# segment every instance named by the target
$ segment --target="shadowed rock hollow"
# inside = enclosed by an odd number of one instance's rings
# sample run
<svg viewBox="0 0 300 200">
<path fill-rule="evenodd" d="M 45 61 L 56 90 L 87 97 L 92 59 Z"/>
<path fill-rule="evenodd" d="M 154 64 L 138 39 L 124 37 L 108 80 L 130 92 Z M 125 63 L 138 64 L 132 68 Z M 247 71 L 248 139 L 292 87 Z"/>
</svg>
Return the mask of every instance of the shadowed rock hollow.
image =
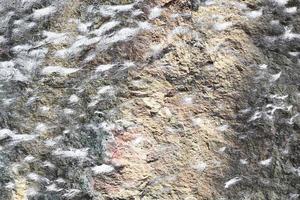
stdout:
<svg viewBox="0 0 300 200">
<path fill-rule="evenodd" d="M 0 0 L 0 7 L 0 177 L 0 200 L 65 200 L 131 199 L 238 200 L 266 200 L 299 199 L 300 177 L 299 139 L 300 115 L 299 67 L 300 49 L 300 2 L 296 0 L 161 0 L 154 1 L 131 0 L 67 0 L 59 1 L 37 0 Z"/>
</svg>

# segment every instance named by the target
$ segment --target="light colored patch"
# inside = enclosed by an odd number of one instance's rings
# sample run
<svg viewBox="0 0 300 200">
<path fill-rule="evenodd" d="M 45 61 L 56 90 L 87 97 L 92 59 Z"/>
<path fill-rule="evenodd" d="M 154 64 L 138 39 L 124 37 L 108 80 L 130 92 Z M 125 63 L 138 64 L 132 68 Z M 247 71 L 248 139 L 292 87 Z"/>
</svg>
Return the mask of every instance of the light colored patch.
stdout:
<svg viewBox="0 0 300 200">
<path fill-rule="evenodd" d="M 272 0 L 273 2 L 280 6 L 285 6 L 288 2 L 290 0 Z"/>
<path fill-rule="evenodd" d="M 76 95 L 74 94 L 69 97 L 69 102 L 72 103 L 77 103 L 79 101 L 79 97 Z"/>
<path fill-rule="evenodd" d="M 80 70 L 79 69 L 73 68 L 67 68 L 59 66 L 48 66 L 42 69 L 42 74 L 47 75 L 49 75 L 53 73 L 57 73 L 57 74 L 65 76 L 76 72 Z"/>
<path fill-rule="evenodd" d="M 104 34 L 108 31 L 109 31 L 120 24 L 120 21 L 110 21 L 106 23 L 105 23 L 98 29 L 91 31 L 90 34 L 94 34 L 98 36 L 102 36 Z"/>
<path fill-rule="evenodd" d="M 53 6 L 48 6 L 50 7 L 41 8 L 43 9 L 34 10 L 33 15 L 32 15 L 34 19 L 42 19 L 40 18 L 46 17 L 52 15 L 57 12 L 57 8 Z"/>
<path fill-rule="evenodd" d="M 67 190 L 67 191 L 63 196 L 64 198 L 71 199 L 73 198 L 80 193 L 81 193 L 81 190 L 77 189 L 71 189 Z"/>
<path fill-rule="evenodd" d="M 133 9 L 134 4 L 128 4 L 126 5 L 104 5 L 99 8 L 100 9 L 95 12 L 99 12 L 102 16 L 106 17 L 113 16 L 118 13 L 123 12 L 127 12 Z"/>
<path fill-rule="evenodd" d="M 242 178 L 236 177 L 234 178 L 233 178 L 226 182 L 224 188 L 226 189 L 236 184 L 242 180 Z"/>
<path fill-rule="evenodd" d="M 69 150 L 64 150 L 58 149 L 52 152 L 53 155 L 64 158 L 68 158 L 83 159 L 87 157 L 88 155 L 88 148 L 80 149 L 73 149 L 73 148 Z"/>
<path fill-rule="evenodd" d="M 291 14 L 293 14 L 297 13 L 297 7 L 288 7 L 290 8 L 285 8 L 284 12 Z"/>
<path fill-rule="evenodd" d="M 192 105 L 194 102 L 194 97 L 192 96 L 184 96 L 182 99 L 182 103 L 185 105 Z"/>
<path fill-rule="evenodd" d="M 279 72 L 279 73 L 272 75 L 271 76 L 269 81 L 272 82 L 274 82 L 278 80 L 281 76 L 282 72 Z"/>
<path fill-rule="evenodd" d="M 62 188 L 58 188 L 56 184 L 54 183 L 48 186 L 46 186 L 46 190 L 52 192 L 58 192 L 64 190 Z"/>
<path fill-rule="evenodd" d="M 216 129 L 221 132 L 225 132 L 226 131 L 230 128 L 229 125 L 225 124 L 225 125 L 220 126 Z"/>
<path fill-rule="evenodd" d="M 47 125 L 43 123 L 38 123 L 36 127 L 35 126 L 35 131 L 38 133 L 45 133 L 48 129 Z"/>
<path fill-rule="evenodd" d="M 248 163 L 247 159 L 240 159 L 240 164 L 244 165 L 248 164 Z"/>
<path fill-rule="evenodd" d="M 224 22 L 222 23 L 218 23 L 214 24 L 213 29 L 217 31 L 223 31 L 233 26 L 233 23 L 231 22 Z"/>
<path fill-rule="evenodd" d="M 114 90 L 115 89 L 111 86 L 106 86 L 99 88 L 99 89 L 97 93 L 98 95 L 107 94 L 113 94 Z"/>
<path fill-rule="evenodd" d="M 283 39 L 290 40 L 297 38 L 300 38 L 300 34 L 292 33 L 292 28 L 287 28 L 286 26 L 285 31 L 285 32 L 282 36 Z"/>
<path fill-rule="evenodd" d="M 102 164 L 103 165 L 93 167 L 92 170 L 94 174 L 106 174 L 114 171 L 114 167 L 110 165 Z"/>
<path fill-rule="evenodd" d="M 199 160 L 196 164 L 192 165 L 192 168 L 198 171 L 198 172 L 202 172 L 206 169 L 207 165 L 205 162 L 200 161 Z"/>
<path fill-rule="evenodd" d="M 149 16 L 147 17 L 151 20 L 152 20 L 159 17 L 161 14 L 163 10 L 163 9 L 159 7 L 155 7 L 151 9 L 150 12 Z"/>
<path fill-rule="evenodd" d="M 262 15 L 262 13 L 263 9 L 261 9 L 257 10 L 248 12 L 246 12 L 246 16 L 251 19 L 255 19 L 261 17 Z"/>
<path fill-rule="evenodd" d="M 35 161 L 37 159 L 31 155 L 29 155 L 24 158 L 24 162 L 31 163 Z"/>
<path fill-rule="evenodd" d="M 256 121 L 254 120 L 258 119 L 262 117 L 262 112 L 258 111 L 256 111 L 248 121 L 249 122 Z"/>
<path fill-rule="evenodd" d="M 260 161 L 259 164 L 263 166 L 269 166 L 270 165 L 272 161 L 272 157 L 269 158 L 265 160 Z"/>
<path fill-rule="evenodd" d="M 97 67 L 95 72 L 97 73 L 107 71 L 114 67 L 116 65 L 114 64 L 107 64 L 105 65 L 100 65 Z"/>
<path fill-rule="evenodd" d="M 12 131 L 8 129 L 1 129 L 0 132 L 0 141 L 4 139 L 8 138 L 16 134 Z"/>
<path fill-rule="evenodd" d="M 69 37 L 67 33 L 58 33 L 54 32 L 44 31 L 42 35 L 46 37 L 45 41 L 46 43 L 59 44 L 67 44 L 69 41 Z"/>
<path fill-rule="evenodd" d="M 296 57 L 299 55 L 300 55 L 300 52 L 289 52 L 289 55 Z"/>
</svg>

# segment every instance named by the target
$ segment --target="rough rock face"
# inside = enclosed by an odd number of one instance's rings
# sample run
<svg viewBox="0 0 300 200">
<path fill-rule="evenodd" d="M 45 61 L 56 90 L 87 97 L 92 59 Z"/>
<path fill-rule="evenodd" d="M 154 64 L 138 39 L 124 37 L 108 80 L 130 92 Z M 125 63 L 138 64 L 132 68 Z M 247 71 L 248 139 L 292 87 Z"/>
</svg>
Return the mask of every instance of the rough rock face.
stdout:
<svg viewBox="0 0 300 200">
<path fill-rule="evenodd" d="M 269 200 L 300 199 L 300 150 L 299 146 L 300 128 L 300 61 L 300 2 L 296 0 L 157 0 L 150 1 L 136 0 L 65 0 L 57 1 L 41 0 L 0 0 L 0 200 L 33 200 L 146 199 L 178 199 L 191 200 L 206 199 L 231 200 L 242 199 Z"/>
</svg>

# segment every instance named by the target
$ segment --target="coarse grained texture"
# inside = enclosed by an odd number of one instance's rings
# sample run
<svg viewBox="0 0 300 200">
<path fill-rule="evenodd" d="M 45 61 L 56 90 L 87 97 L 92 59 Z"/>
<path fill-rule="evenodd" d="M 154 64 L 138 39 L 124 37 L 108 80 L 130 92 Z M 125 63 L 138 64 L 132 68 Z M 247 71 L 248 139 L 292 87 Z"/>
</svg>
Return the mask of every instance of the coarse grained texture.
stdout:
<svg viewBox="0 0 300 200">
<path fill-rule="evenodd" d="M 299 199 L 300 185 L 299 130 L 300 122 L 299 107 L 300 103 L 299 80 L 300 73 L 299 62 L 300 41 L 299 26 L 299 2 L 295 0 L 158 0 L 152 1 L 90 0 L 49 1 L 45 0 L 3 2 L 0 29 L 1 110 L 0 115 L 1 130 L 0 135 L 0 199 L 81 199 L 183 199 L 187 200 L 202 199 Z"/>
</svg>

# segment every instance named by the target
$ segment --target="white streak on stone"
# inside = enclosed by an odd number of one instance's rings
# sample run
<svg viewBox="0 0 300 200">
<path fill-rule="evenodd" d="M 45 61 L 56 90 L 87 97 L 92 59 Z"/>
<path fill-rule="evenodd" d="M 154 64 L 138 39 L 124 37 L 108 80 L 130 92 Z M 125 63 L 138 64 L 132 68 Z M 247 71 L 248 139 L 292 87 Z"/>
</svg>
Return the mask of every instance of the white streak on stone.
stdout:
<svg viewBox="0 0 300 200">
<path fill-rule="evenodd" d="M 93 34 L 94 34 L 98 36 L 101 36 L 108 31 L 112 29 L 120 24 L 120 21 L 109 21 L 111 22 L 104 23 L 100 28 L 95 30 L 90 33 Z"/>
<path fill-rule="evenodd" d="M 268 66 L 265 64 L 263 64 L 259 66 L 259 69 L 264 70 L 266 70 Z"/>
<path fill-rule="evenodd" d="M 0 132 L 0 141 L 7 138 L 11 137 L 16 134 L 12 131 L 8 129 L 1 129 Z"/>
<path fill-rule="evenodd" d="M 274 82 L 278 80 L 280 77 L 282 73 L 283 72 L 279 72 L 279 73 L 272 75 L 271 74 L 270 81 L 270 82 Z"/>
<path fill-rule="evenodd" d="M 46 190 L 48 191 L 57 192 L 64 190 L 63 189 L 56 187 L 58 186 L 54 183 L 48 186 L 46 186 Z"/>
<path fill-rule="evenodd" d="M 232 179 L 231 179 L 225 183 L 224 189 L 225 187 L 226 189 L 235 184 L 242 180 L 242 178 L 236 177 Z"/>
<path fill-rule="evenodd" d="M 48 6 L 50 7 L 41 8 L 43 9 L 34 10 L 33 14 L 33 18 L 36 19 L 38 19 L 49 16 L 53 14 L 57 11 L 56 7 L 52 6 Z"/>
<path fill-rule="evenodd" d="M 82 159 L 87 157 L 88 155 L 88 148 L 83 148 L 85 149 L 76 149 L 64 150 L 58 149 L 51 153 L 53 154 L 53 155 L 64 158 L 71 158 Z"/>
<path fill-rule="evenodd" d="M 256 111 L 253 115 L 248 121 L 249 122 L 250 122 L 262 117 L 262 113 L 258 111 Z"/>
<path fill-rule="evenodd" d="M 79 71 L 79 69 L 73 68 L 68 68 L 57 66 L 47 66 L 49 67 L 45 67 L 42 71 L 42 74 L 47 75 L 49 75 L 53 73 L 57 73 L 64 76 L 70 74 L 74 73 L 78 71 Z"/>
<path fill-rule="evenodd" d="M 96 69 L 96 73 L 107 71 L 111 69 L 111 68 L 115 66 L 115 64 L 107 64 L 105 65 L 99 65 Z"/>
<path fill-rule="evenodd" d="M 285 32 L 282 37 L 283 39 L 290 40 L 297 38 L 299 39 L 300 38 L 300 34 L 292 33 L 292 29 L 291 28 L 287 28 L 286 26 L 285 31 Z"/>
<path fill-rule="evenodd" d="M 103 164 L 102 165 L 93 167 L 92 170 L 94 174 L 104 174 L 109 173 L 113 171 L 114 171 L 114 167 L 109 165 Z"/>
<path fill-rule="evenodd" d="M 69 39 L 68 40 L 68 36 L 67 33 L 58 33 L 46 31 L 45 32 L 44 30 L 43 35 L 46 37 L 45 42 L 55 44 L 67 44 Z"/>
<path fill-rule="evenodd" d="M 289 55 L 296 57 L 299 55 L 300 55 L 300 52 L 289 52 Z"/>
<path fill-rule="evenodd" d="M 284 12 L 285 11 L 287 13 L 291 14 L 295 14 L 297 11 L 297 7 L 288 7 L 290 8 L 285 8 Z"/>
<path fill-rule="evenodd" d="M 268 158 L 270 159 L 263 160 L 259 162 L 259 164 L 265 166 L 269 166 L 270 165 L 272 161 L 272 157 Z"/>
</svg>

